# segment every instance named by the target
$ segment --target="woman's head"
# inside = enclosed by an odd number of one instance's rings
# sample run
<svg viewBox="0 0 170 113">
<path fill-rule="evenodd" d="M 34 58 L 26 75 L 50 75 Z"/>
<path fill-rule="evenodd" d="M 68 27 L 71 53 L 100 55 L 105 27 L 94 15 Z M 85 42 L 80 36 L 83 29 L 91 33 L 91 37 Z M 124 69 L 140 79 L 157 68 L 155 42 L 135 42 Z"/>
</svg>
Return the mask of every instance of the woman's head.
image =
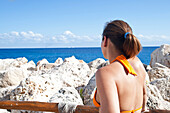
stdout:
<svg viewBox="0 0 170 113">
<path fill-rule="evenodd" d="M 104 35 L 107 39 L 109 38 L 112 43 L 113 43 L 115 47 L 120 53 L 124 54 L 124 55 L 127 59 L 130 58 L 131 58 L 138 54 L 142 48 L 142 47 L 139 41 L 133 34 L 131 27 L 125 22 L 121 20 L 115 20 L 110 22 L 109 22 L 104 29 L 103 34 L 103 39 L 101 40 L 104 40 Z"/>
</svg>

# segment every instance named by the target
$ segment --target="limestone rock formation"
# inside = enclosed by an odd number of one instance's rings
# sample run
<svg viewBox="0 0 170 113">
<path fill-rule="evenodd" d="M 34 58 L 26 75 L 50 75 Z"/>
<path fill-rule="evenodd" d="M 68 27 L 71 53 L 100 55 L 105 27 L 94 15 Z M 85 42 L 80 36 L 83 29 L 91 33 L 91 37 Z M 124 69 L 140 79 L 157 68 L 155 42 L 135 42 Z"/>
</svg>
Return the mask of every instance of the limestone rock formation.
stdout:
<svg viewBox="0 0 170 113">
<path fill-rule="evenodd" d="M 91 74 L 89 74 L 91 70 L 90 69 L 88 65 L 84 62 L 77 60 L 74 56 L 67 58 L 66 58 L 62 64 L 55 68 L 58 72 L 58 76 L 62 77 L 63 83 L 67 85 L 67 87 L 76 87 L 74 88 L 81 86 L 87 85 L 89 80 L 90 80 L 91 76 Z"/>
<path fill-rule="evenodd" d="M 29 75 L 30 72 L 26 71 L 30 68 L 35 68 L 35 63 L 32 61 L 28 62 L 28 61 L 24 56 L 23 58 L 11 59 L 6 59 L 0 60 L 0 87 L 4 87 L 13 86 L 19 85 L 20 81 L 22 80 Z"/>
<path fill-rule="evenodd" d="M 6 70 L 10 67 L 18 67 L 18 68 L 23 65 L 27 63 L 28 61 L 24 56 L 23 58 L 11 59 L 1 59 L 0 62 L 0 72 L 2 70 Z"/>
<path fill-rule="evenodd" d="M 22 65 L 27 63 L 29 61 L 24 57 L 22 58 L 18 58 L 13 62 L 10 64 L 11 66 L 20 67 Z"/>
<path fill-rule="evenodd" d="M 55 62 L 57 65 L 61 65 L 63 63 L 63 59 L 62 58 L 58 58 Z"/>
<path fill-rule="evenodd" d="M 13 100 L 17 100 L 21 101 L 28 100 L 44 101 L 48 101 L 51 96 L 58 90 L 63 87 L 74 87 L 74 88 L 87 85 L 87 84 L 89 80 L 93 74 L 89 68 L 89 67 L 85 62 L 81 62 L 74 57 L 70 57 L 70 58 L 65 59 L 63 63 L 60 65 L 50 69 L 51 70 L 42 70 L 36 71 L 32 73 L 22 81 L 18 87 L 11 93 L 10 99 Z"/>
<path fill-rule="evenodd" d="M 161 95 L 162 95 L 163 99 L 169 102 L 170 102 L 170 75 L 169 77 L 157 79 L 151 82 L 151 84 L 155 85 L 158 89 L 159 90 Z"/>
<path fill-rule="evenodd" d="M 21 68 L 24 68 L 29 71 L 36 71 L 36 65 L 32 60 L 27 63 L 23 65 L 21 65 Z"/>
<path fill-rule="evenodd" d="M 93 98 L 96 87 L 95 74 L 90 80 L 86 87 L 84 89 L 82 93 L 83 98 L 84 100 L 84 104 L 87 105 L 93 105 Z"/>
<path fill-rule="evenodd" d="M 11 113 L 9 112 L 5 109 L 0 109 L 0 113 Z"/>
<path fill-rule="evenodd" d="M 148 71 L 149 78 L 151 82 L 149 83 L 151 84 L 147 84 L 148 86 L 148 107 L 152 109 L 166 109 L 170 110 L 170 76 L 170 45 L 162 45 L 162 46 L 154 51 L 151 55 L 151 60 L 150 64 L 152 68 Z"/>
<path fill-rule="evenodd" d="M 149 74 L 150 81 L 153 81 L 159 78 L 163 78 L 170 77 L 170 69 L 169 68 L 165 68 L 155 67 L 153 68 L 148 71 L 148 76 Z"/>
<path fill-rule="evenodd" d="M 50 98 L 61 86 L 59 81 L 53 81 L 52 77 L 47 76 L 49 75 L 43 74 L 45 75 L 31 76 L 29 77 L 24 79 L 20 84 L 19 86 L 14 89 L 10 95 L 10 100 L 19 101 L 43 101 L 47 102 Z M 57 82 L 57 84 L 53 84 L 56 82 Z"/>
<path fill-rule="evenodd" d="M 24 78 L 28 76 L 27 72 L 28 71 L 22 68 L 14 67 L 9 67 L 7 70 L 2 73 L 0 73 L 0 87 L 5 87 L 19 85 L 20 81 L 24 79 Z"/>
<path fill-rule="evenodd" d="M 151 55 L 151 59 L 150 63 L 151 67 L 155 67 L 155 63 L 159 63 L 170 68 L 170 45 L 166 44 L 165 45 L 161 45 L 161 47 L 155 50 Z"/>
<path fill-rule="evenodd" d="M 65 87 L 61 88 L 61 89 L 56 92 L 58 93 L 56 93 L 50 98 L 49 102 L 60 103 L 60 102 L 69 103 L 74 103 L 78 105 L 83 105 L 83 102 L 79 94 L 75 88 L 71 87 Z"/>
<path fill-rule="evenodd" d="M 4 88 L 0 88 L 0 101 L 7 100 L 11 99 L 10 98 L 11 91 L 17 87 L 18 86 L 11 86 Z"/>
<path fill-rule="evenodd" d="M 148 96 L 147 105 L 147 109 L 165 109 L 170 110 L 170 103 L 169 102 L 164 100 L 161 95 L 159 90 L 158 89 L 155 85 L 148 84 L 147 87 L 147 98 Z"/>
<path fill-rule="evenodd" d="M 37 62 L 37 71 L 40 70 L 44 69 L 45 67 L 43 66 L 49 63 L 46 59 L 43 59 Z"/>
<path fill-rule="evenodd" d="M 92 68 L 98 68 L 98 66 L 102 65 L 100 64 L 107 62 L 105 60 L 101 58 L 97 58 L 97 59 L 89 63 L 88 64 L 89 67 Z"/>
</svg>

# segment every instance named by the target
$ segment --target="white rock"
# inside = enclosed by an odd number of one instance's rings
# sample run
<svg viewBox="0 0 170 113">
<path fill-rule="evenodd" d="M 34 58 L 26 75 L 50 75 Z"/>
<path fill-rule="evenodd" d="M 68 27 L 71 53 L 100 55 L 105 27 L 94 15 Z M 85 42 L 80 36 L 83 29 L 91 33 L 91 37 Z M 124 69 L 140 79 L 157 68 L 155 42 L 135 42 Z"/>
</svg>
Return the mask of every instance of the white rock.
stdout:
<svg viewBox="0 0 170 113">
<path fill-rule="evenodd" d="M 0 113 L 11 113 L 9 112 L 5 109 L 0 109 Z"/>
<path fill-rule="evenodd" d="M 42 64 L 39 68 L 39 70 L 44 70 L 53 68 L 59 65 L 55 63 L 48 63 L 46 64 Z"/>
<path fill-rule="evenodd" d="M 89 63 L 88 64 L 89 67 L 92 68 L 99 68 L 97 67 L 106 62 L 105 60 L 101 58 L 97 58 L 97 59 Z"/>
<path fill-rule="evenodd" d="M 149 84 L 147 86 L 147 98 L 148 96 L 147 105 L 147 109 L 163 109 L 170 110 L 170 103 L 167 101 L 163 100 L 162 96 L 161 96 L 160 92 L 157 88 L 156 86 Z"/>
<path fill-rule="evenodd" d="M 77 62 L 77 58 L 76 60 L 75 56 L 73 56 L 71 57 L 66 58 L 65 57 L 64 62 L 70 62 L 74 63 L 74 61 Z"/>
<path fill-rule="evenodd" d="M 150 65 L 147 65 L 146 69 L 148 70 L 148 71 L 152 69 Z"/>
<path fill-rule="evenodd" d="M 95 74 L 90 80 L 86 87 L 84 89 L 82 95 L 84 99 L 84 104 L 87 105 L 93 105 L 93 98 L 96 87 Z"/>
<path fill-rule="evenodd" d="M 37 70 L 39 70 L 43 69 L 43 65 L 46 64 L 50 63 L 45 59 L 43 59 L 37 62 Z"/>
<path fill-rule="evenodd" d="M 36 65 L 32 60 L 28 62 L 27 65 L 27 70 L 35 70 L 36 66 Z"/>
<path fill-rule="evenodd" d="M 162 68 L 167 68 L 167 69 L 169 68 L 161 64 L 156 62 L 155 65 L 155 67 Z"/>
<path fill-rule="evenodd" d="M 46 71 L 44 74 L 42 70 L 39 70 L 42 72 L 40 72 L 37 71 L 31 74 L 35 74 L 30 76 L 21 82 L 19 86 L 10 94 L 10 100 L 21 101 L 33 101 L 50 102 L 58 102 L 62 100 L 62 101 L 66 100 L 65 101 L 75 102 L 78 104 L 82 105 L 83 103 L 80 97 L 80 96 L 75 88 L 62 88 L 64 85 L 64 87 L 66 86 L 61 78 L 60 77 L 62 76 L 58 76 L 58 70 Z M 20 113 L 24 110 L 12 110 L 12 113 Z M 36 112 L 34 113 L 38 113 L 40 112 Z"/>
<path fill-rule="evenodd" d="M 19 86 L 14 90 L 12 92 L 10 95 L 10 100 L 21 101 L 42 101 L 47 102 L 54 93 L 61 88 L 61 84 L 60 83 L 62 82 L 58 81 L 53 81 L 53 78 L 46 74 L 42 75 L 34 76 L 30 76 L 21 82 Z M 58 83 L 55 83 L 56 82 Z"/>
<path fill-rule="evenodd" d="M 4 87 L 13 86 L 19 85 L 20 81 L 24 79 L 24 78 L 28 76 L 27 71 L 27 70 L 20 68 L 14 67 L 10 67 L 5 71 L 7 72 L 1 73 L 0 80 L 0 87 Z"/>
<path fill-rule="evenodd" d="M 46 59 L 42 59 L 44 60 L 38 61 L 37 66 L 37 70 L 45 70 L 53 68 L 59 65 L 60 64 L 54 63 L 49 63 Z M 59 60 L 58 61 L 59 63 Z"/>
<path fill-rule="evenodd" d="M 83 96 L 83 92 L 85 88 L 86 88 L 89 83 L 88 81 L 88 84 L 87 85 L 83 85 L 78 87 L 76 87 L 76 89 L 80 94 L 81 92 L 82 97 Z M 91 69 L 91 70 L 88 74 L 87 76 L 91 78 L 89 81 L 93 78 L 93 77 L 97 70 L 98 69 L 95 68 Z"/>
<path fill-rule="evenodd" d="M 27 63 L 28 61 L 24 56 L 23 58 L 11 59 L 4 59 L 0 60 L 0 70 L 6 70 L 11 67 L 18 67 L 18 68 Z"/>
<path fill-rule="evenodd" d="M 164 100 L 160 100 L 156 97 L 152 95 L 150 95 L 149 97 L 148 95 L 147 108 L 148 109 L 159 109 L 170 110 L 170 103 Z"/>
<path fill-rule="evenodd" d="M 64 87 L 62 88 L 50 98 L 49 102 L 60 103 L 60 102 L 69 103 L 74 103 L 79 105 L 83 105 L 83 102 L 79 94 L 75 88 L 71 87 Z"/>
<path fill-rule="evenodd" d="M 161 45 L 161 47 L 155 50 L 151 55 L 151 59 L 150 63 L 151 67 L 155 67 L 155 63 L 159 63 L 166 66 L 170 68 L 170 45 L 166 44 L 165 45 Z"/>
<path fill-rule="evenodd" d="M 61 65 L 63 63 L 63 59 L 62 58 L 58 58 L 55 62 L 57 65 Z"/>
<path fill-rule="evenodd" d="M 0 60 L 0 71 L 5 70 L 11 66 L 9 65 L 13 64 L 11 63 L 15 61 L 15 59 L 4 59 Z"/>
<path fill-rule="evenodd" d="M 145 81 L 146 84 L 149 84 L 150 82 L 149 76 L 147 72 L 146 74 Z"/>
<path fill-rule="evenodd" d="M 22 64 L 24 64 L 28 62 L 28 60 L 24 57 L 22 58 L 17 58 L 16 60 Z"/>
<path fill-rule="evenodd" d="M 29 77 L 28 77 L 22 81 L 18 87 L 10 94 L 10 98 L 11 100 L 24 101 L 33 101 L 31 100 L 38 101 L 48 101 L 51 96 L 62 87 L 69 87 L 67 86 L 76 87 L 74 88 L 87 85 L 88 82 L 92 75 L 93 75 L 89 67 L 84 61 L 80 61 L 78 60 L 74 57 L 70 57 L 70 58 L 65 59 L 65 61 L 60 65 L 56 67 L 49 70 L 42 70 L 36 71 L 30 74 Z"/>
<path fill-rule="evenodd" d="M 57 76 L 57 78 L 55 73 L 51 73 L 51 71 L 47 71 L 41 70 L 40 71 L 36 71 L 29 76 L 29 77 L 24 79 L 17 88 L 16 88 L 11 92 L 10 96 L 10 100 L 15 101 L 33 101 L 48 102 L 49 100 L 62 86 L 63 85 L 61 80 L 59 76 Z M 12 110 L 12 113 L 21 113 L 25 112 L 24 110 Z M 26 112 L 31 113 L 42 113 L 42 112 L 32 111 L 26 111 Z M 43 112 L 43 113 L 47 113 L 45 112 Z"/>
<path fill-rule="evenodd" d="M 11 64 L 12 66 L 19 67 L 22 65 L 27 63 L 29 61 L 24 57 L 22 58 L 18 58 L 13 62 Z"/>
<path fill-rule="evenodd" d="M 9 96 L 12 90 L 16 88 L 18 86 L 10 86 L 6 88 L 0 88 L 0 101 L 7 100 L 11 99 L 10 98 L 10 96 Z"/>
<path fill-rule="evenodd" d="M 168 68 L 163 68 L 155 67 L 151 69 L 148 71 L 148 73 L 150 80 L 151 81 L 155 80 L 159 78 L 165 78 L 170 76 L 170 69 Z"/>
<path fill-rule="evenodd" d="M 147 85 L 147 94 L 150 94 L 154 96 L 155 98 L 156 96 L 159 100 L 163 100 L 163 99 L 160 93 L 160 92 L 156 86 L 151 84 L 147 84 L 146 87 Z M 149 96 L 151 95 L 147 95 Z"/>
<path fill-rule="evenodd" d="M 31 67 L 35 67 L 36 65 L 32 60 L 27 63 L 28 65 L 29 63 L 28 68 Z"/>
<path fill-rule="evenodd" d="M 55 69 L 59 71 L 57 73 L 59 74 L 56 76 L 60 76 L 62 79 L 63 83 L 69 87 L 76 87 L 74 88 L 81 86 L 87 85 L 88 82 L 91 77 L 90 75 L 89 77 L 89 72 L 91 71 L 88 65 L 84 62 L 78 60 L 73 56 L 74 57 L 66 58 L 64 61 L 60 66 Z"/>
<path fill-rule="evenodd" d="M 30 71 L 35 71 L 36 69 L 36 65 L 32 60 L 27 63 L 23 65 L 21 65 L 21 68 L 23 68 Z"/>
<path fill-rule="evenodd" d="M 50 63 L 45 59 L 43 59 L 37 62 L 37 66 L 44 64 Z"/>
<path fill-rule="evenodd" d="M 160 93 L 164 99 L 165 100 L 170 102 L 170 77 L 168 77 L 164 78 L 156 79 L 156 80 L 151 82 L 151 84 L 155 85 L 156 87 L 157 85 L 158 90 L 159 88 Z"/>
</svg>

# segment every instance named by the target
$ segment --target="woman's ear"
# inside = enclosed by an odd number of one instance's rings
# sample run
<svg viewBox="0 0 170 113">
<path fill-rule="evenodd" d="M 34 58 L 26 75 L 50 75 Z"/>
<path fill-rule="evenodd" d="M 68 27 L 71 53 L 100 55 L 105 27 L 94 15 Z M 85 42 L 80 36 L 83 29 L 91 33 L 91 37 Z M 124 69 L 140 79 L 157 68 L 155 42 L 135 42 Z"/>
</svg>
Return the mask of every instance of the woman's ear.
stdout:
<svg viewBox="0 0 170 113">
<path fill-rule="evenodd" d="M 106 47 L 107 45 L 107 39 L 105 35 L 103 41 L 103 46 Z"/>
</svg>

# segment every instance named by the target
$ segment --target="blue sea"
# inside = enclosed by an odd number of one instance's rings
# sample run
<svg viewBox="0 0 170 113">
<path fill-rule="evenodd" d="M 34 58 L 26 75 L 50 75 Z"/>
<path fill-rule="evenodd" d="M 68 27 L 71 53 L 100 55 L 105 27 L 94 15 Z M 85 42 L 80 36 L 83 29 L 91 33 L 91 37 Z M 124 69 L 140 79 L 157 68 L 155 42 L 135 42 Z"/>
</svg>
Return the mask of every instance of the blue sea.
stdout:
<svg viewBox="0 0 170 113">
<path fill-rule="evenodd" d="M 57 58 L 61 57 L 64 61 L 64 59 L 69 57 L 74 56 L 78 59 L 80 60 L 84 60 L 87 64 L 88 63 L 98 58 L 104 58 L 102 54 L 101 49 L 100 47 L 88 47 L 84 48 L 22 48 L 4 49 L 0 49 L 0 59 L 12 58 L 15 59 L 21 57 L 26 57 L 28 60 L 29 61 L 33 60 L 36 64 L 39 60 L 42 60 L 43 58 L 47 59 L 50 63 L 54 63 L 57 59 Z M 150 56 L 153 51 L 160 47 L 143 47 L 142 51 L 140 52 L 138 56 L 143 63 L 149 65 L 151 57 Z"/>
</svg>

